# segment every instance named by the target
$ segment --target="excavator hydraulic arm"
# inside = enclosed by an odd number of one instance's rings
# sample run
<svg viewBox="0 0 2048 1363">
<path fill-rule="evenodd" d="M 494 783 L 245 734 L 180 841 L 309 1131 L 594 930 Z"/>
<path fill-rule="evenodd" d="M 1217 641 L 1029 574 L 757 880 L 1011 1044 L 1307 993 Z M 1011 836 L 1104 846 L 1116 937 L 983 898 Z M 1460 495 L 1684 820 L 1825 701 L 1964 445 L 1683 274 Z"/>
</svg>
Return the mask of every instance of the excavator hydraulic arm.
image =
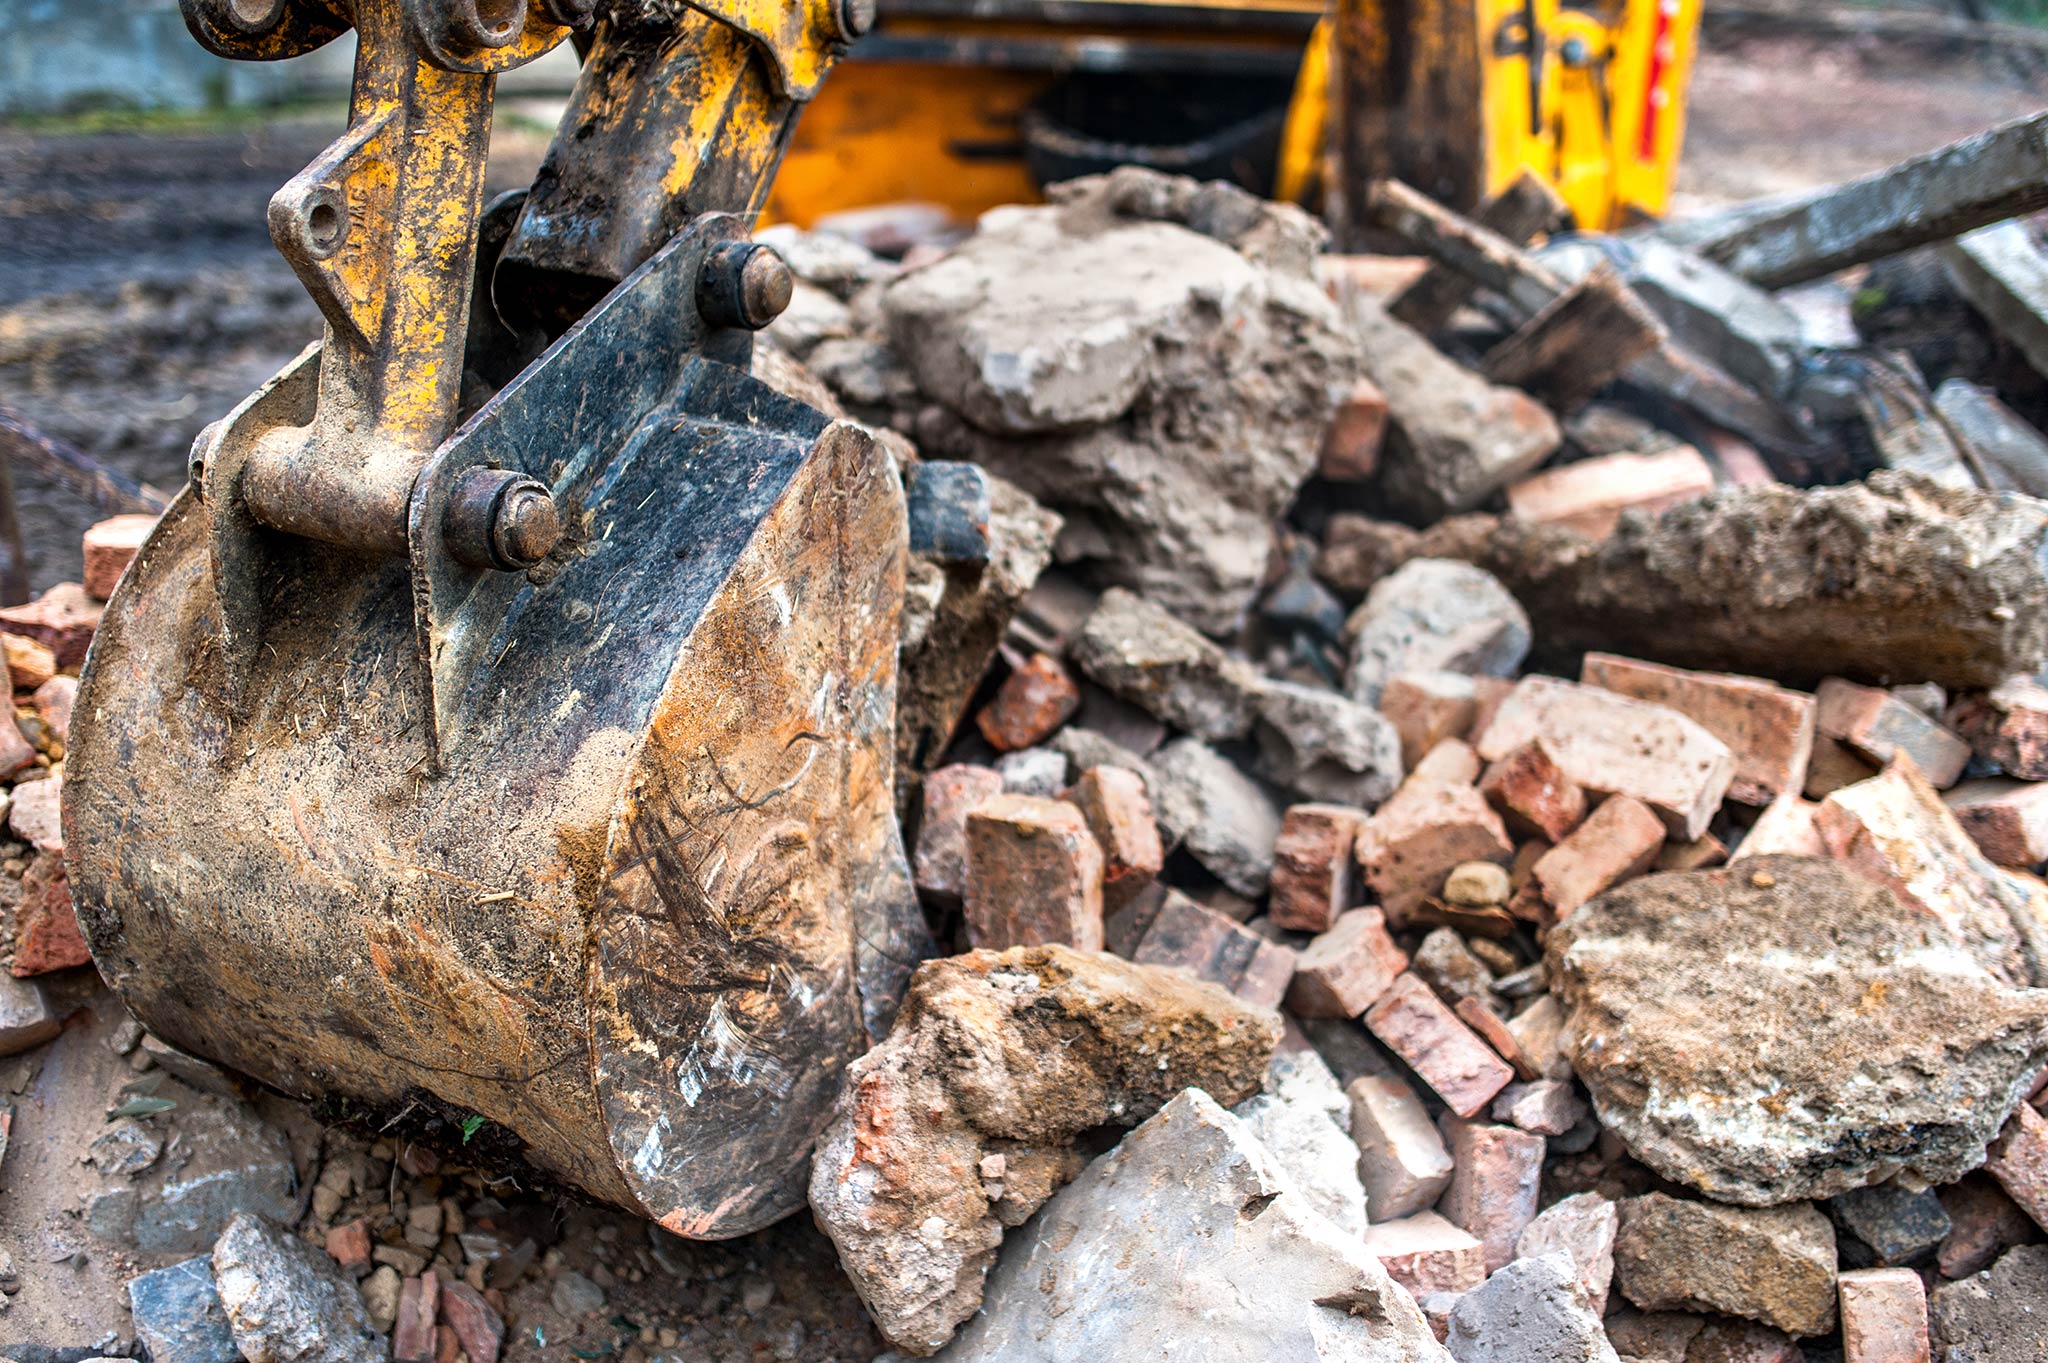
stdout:
<svg viewBox="0 0 2048 1363">
<path fill-rule="evenodd" d="M 593 16 L 586 0 L 181 0 L 195 37 L 231 58 L 285 58 L 355 30 L 358 52 L 348 130 L 272 200 L 270 231 L 324 315 L 325 336 L 198 439 L 183 489 L 115 593 L 84 673 L 65 798 L 70 880 L 98 967 L 154 1033 L 296 1094 L 346 1100 L 356 1111 L 484 1120 L 541 1168 L 691 1237 L 743 1234 L 801 1205 L 803 1166 L 847 1065 L 886 1023 L 923 933 L 892 810 L 895 667 L 907 528 L 899 475 L 876 443 L 752 378 L 750 335 L 788 304 L 788 269 L 746 236 L 801 104 L 872 14 L 860 0 L 624 0 Z M 481 202 L 495 76 L 572 36 L 586 51 L 581 83 L 533 190 Z"/>
</svg>

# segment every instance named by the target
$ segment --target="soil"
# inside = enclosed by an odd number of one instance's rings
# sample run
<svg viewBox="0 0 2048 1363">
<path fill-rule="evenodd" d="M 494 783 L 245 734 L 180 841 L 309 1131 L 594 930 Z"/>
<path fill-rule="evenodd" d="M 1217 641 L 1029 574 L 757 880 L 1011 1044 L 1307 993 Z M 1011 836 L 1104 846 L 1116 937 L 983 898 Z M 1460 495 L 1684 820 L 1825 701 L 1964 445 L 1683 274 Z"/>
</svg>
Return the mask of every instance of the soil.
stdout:
<svg viewBox="0 0 2048 1363">
<path fill-rule="evenodd" d="M 263 223 L 268 197 L 341 130 L 339 109 L 223 128 L 85 134 L 0 130 L 0 402 L 133 478 L 175 488 L 193 437 L 319 334 L 319 316 L 270 244 Z M 649 1239 L 644 1222 L 547 1194 L 520 1202 L 550 1226 L 561 1267 L 630 1266 L 652 1255 L 657 1270 L 612 1285 L 606 1315 L 574 1324 L 553 1313 L 546 1271 L 515 1291 L 508 1358 L 868 1359 L 880 1347 L 823 1239 L 804 1217 L 726 1246 Z M 1707 53 L 1697 66 L 1677 213 L 1849 178 L 2037 108 L 2038 94 L 2003 69 L 1887 63 L 1782 42 Z M 27 1060 L 0 1065 L 0 1100 L 14 1103 L 13 1143 L 0 1170 L 0 1245 L 12 1251 L 25 1284 L 0 1322 L 0 1341 L 80 1345 L 128 1332 L 124 1279 L 141 1265 L 86 1242 L 78 1210 L 91 1173 L 77 1163 L 129 1068 L 108 1042 L 124 1015 L 82 970 L 56 985 L 78 1009 L 65 1035 Z M 36 590 L 80 574 L 79 533 L 100 514 L 65 490 L 18 470 L 15 481 Z M 494 138 L 490 191 L 526 184 L 537 167 L 545 139 L 518 125 Z M 309 1110 L 271 1098 L 270 1111 L 305 1138 Z M 633 1343 L 641 1328 L 677 1331 L 681 1350 Z"/>
</svg>

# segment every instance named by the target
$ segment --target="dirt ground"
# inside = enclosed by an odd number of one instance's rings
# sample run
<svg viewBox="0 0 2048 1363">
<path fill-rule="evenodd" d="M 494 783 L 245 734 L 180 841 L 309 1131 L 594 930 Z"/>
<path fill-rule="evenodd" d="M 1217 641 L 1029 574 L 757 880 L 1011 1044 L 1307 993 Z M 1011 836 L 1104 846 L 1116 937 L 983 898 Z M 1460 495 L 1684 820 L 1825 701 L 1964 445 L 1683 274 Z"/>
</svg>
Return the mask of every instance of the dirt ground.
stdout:
<svg viewBox="0 0 2048 1363">
<path fill-rule="evenodd" d="M 339 109 L 226 128 L 172 132 L 61 134 L 0 130 L 0 401 L 135 478 L 176 487 L 192 437 L 318 334 L 318 314 L 270 245 L 263 224 L 266 200 L 340 130 Z M 1676 208 L 1681 213 L 1851 177 L 2040 107 L 2038 94 L 2005 71 L 1857 58 L 1781 42 L 1707 54 L 1694 77 L 1689 137 Z M 641 1327 L 675 1329 L 685 1342 L 675 1359 L 869 1358 L 878 1346 L 821 1237 L 802 1219 L 730 1246 L 661 1245 L 658 1271 L 616 1288 L 614 1316 L 578 1334 L 551 1315 L 544 1281 L 521 1290 L 510 1358 L 649 1356 L 627 1343 Z M 0 1322 L 0 1340 L 86 1344 L 127 1326 L 120 1286 L 131 1264 L 94 1258 L 82 1238 L 74 1169 L 103 1107 L 80 1105 L 78 1090 L 111 1096 L 130 1075 L 108 1044 L 121 1010 L 82 973 L 71 984 L 84 1010 L 33 1066 L 0 1075 L 17 1107 L 13 1147 L 0 1170 L 0 1244 L 12 1248 L 27 1286 Z M 79 573 L 78 534 L 97 514 L 68 493 L 22 471 L 15 476 L 37 589 Z M 640 1222 L 562 1202 L 550 1210 L 567 1262 L 606 1262 L 648 1243 Z M 496 137 L 491 190 L 525 184 L 539 162 L 544 139 L 520 127 Z"/>
</svg>

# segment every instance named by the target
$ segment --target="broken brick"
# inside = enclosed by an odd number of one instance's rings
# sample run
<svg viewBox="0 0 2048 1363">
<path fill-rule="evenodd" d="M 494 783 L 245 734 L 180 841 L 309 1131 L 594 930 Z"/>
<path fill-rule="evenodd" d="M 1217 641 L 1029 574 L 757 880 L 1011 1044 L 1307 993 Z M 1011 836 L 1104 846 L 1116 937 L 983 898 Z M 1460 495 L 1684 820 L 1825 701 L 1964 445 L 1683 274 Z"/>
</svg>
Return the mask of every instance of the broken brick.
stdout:
<svg viewBox="0 0 2048 1363">
<path fill-rule="evenodd" d="M 1907 755 L 1934 786 L 1945 789 L 1958 781 L 1971 756 L 1970 744 L 1935 719 L 1886 690 L 1832 678 L 1822 683 L 1817 693 L 1817 731 L 1843 743 L 1869 760 L 1883 765 L 1899 755 Z"/>
<path fill-rule="evenodd" d="M 1463 1120 L 1447 1113 L 1439 1122 L 1456 1170 L 1438 1208 L 1447 1219 L 1481 1239 L 1488 1274 L 1512 1261 L 1519 1236 L 1537 1215 L 1542 1167 L 1546 1147 L 1545 1138 L 1510 1127 Z"/>
<path fill-rule="evenodd" d="M 1540 737 L 1520 746 L 1489 765 L 1479 787 L 1513 832 L 1521 836 L 1538 836 L 1555 843 L 1567 836 L 1585 817 L 1588 806 L 1585 791 L 1567 777 Z"/>
<path fill-rule="evenodd" d="M 44 683 L 33 692 L 32 703 L 40 720 L 52 738 L 60 745 L 68 744 L 68 733 L 79 684 L 78 678 L 71 676 L 57 676 Z"/>
<path fill-rule="evenodd" d="M 1248 1002 L 1267 1007 L 1279 1007 L 1294 972 L 1297 953 L 1168 888 L 1130 959 L 1136 962 L 1171 967 L 1219 985 Z"/>
<path fill-rule="evenodd" d="M 1390 1278 L 1418 1298 L 1439 1292 L 1462 1293 L 1480 1285 L 1487 1277 L 1485 1246 L 1474 1235 L 1433 1211 L 1422 1211 L 1408 1217 L 1370 1224 L 1364 1238 L 1364 1248 L 1378 1259 Z"/>
<path fill-rule="evenodd" d="M 482 1294 L 462 1282 L 450 1281 L 442 1285 L 440 1291 L 440 1315 L 454 1334 L 462 1351 L 472 1363 L 497 1363 L 504 1341 L 505 1325 L 501 1315 Z"/>
<path fill-rule="evenodd" d="M 923 782 L 923 804 L 914 864 L 916 889 L 946 906 L 957 905 L 966 887 L 966 823 L 968 815 L 986 801 L 1004 792 L 1003 776 L 989 767 L 967 764 L 954 764 L 932 771 Z"/>
<path fill-rule="evenodd" d="M 351 1271 L 368 1266 L 370 1259 L 371 1247 L 367 1220 L 360 1217 L 329 1229 L 326 1233 L 324 1243 L 326 1251 L 343 1269 Z"/>
<path fill-rule="evenodd" d="M 1555 917 L 1560 918 L 1606 890 L 1649 869 L 1665 842 L 1665 823 L 1649 807 L 1626 795 L 1616 795 L 1603 802 L 1572 834 L 1552 848 L 1533 867 L 1532 878 Z"/>
<path fill-rule="evenodd" d="M 1936 1260 L 1941 1276 L 1952 1280 L 1969 1277 L 1991 1266 L 2008 1248 L 2031 1241 L 2038 1232 L 2028 1216 L 1990 1176 L 1980 1171 L 1936 1191 L 1952 1226 L 1937 1249 Z"/>
<path fill-rule="evenodd" d="M 1705 832 L 1734 775 L 1733 757 L 1726 745 L 1697 723 L 1671 709 L 1600 689 L 1542 676 L 1528 676 L 1518 683 L 1478 742 L 1479 756 L 1495 761 L 1541 737 L 1565 776 L 1598 795 L 1629 795 L 1654 809 L 1677 839 L 1690 842 Z"/>
<path fill-rule="evenodd" d="M 1299 953 L 1286 999 L 1289 1010 L 1299 1017 L 1356 1017 L 1378 1000 L 1407 966 L 1408 959 L 1387 933 L 1383 913 L 1377 908 L 1360 908 L 1343 913 L 1332 927 L 1319 935 Z"/>
<path fill-rule="evenodd" d="M 1079 810 L 1059 800 L 1004 794 L 983 802 L 968 816 L 966 831 L 966 886 L 963 904 L 969 942 L 975 947 L 996 949 L 1057 943 L 1091 951 L 1103 948 L 1103 855 Z"/>
<path fill-rule="evenodd" d="M 1564 1136 L 1588 1115 L 1588 1106 L 1569 1081 L 1539 1079 L 1509 1084 L 1493 1101 L 1491 1113 L 1494 1119 L 1530 1133 L 1547 1137 Z"/>
<path fill-rule="evenodd" d="M 1694 720 L 1729 747 L 1735 766 L 1727 797 L 1742 804 L 1762 806 L 1784 793 L 1802 790 L 1816 734 L 1816 698 L 1760 679 L 1729 674 L 1682 670 L 1595 652 L 1584 659 L 1581 676 L 1582 682 L 1674 710 Z"/>
<path fill-rule="evenodd" d="M 1844 742 L 1817 732 L 1802 792 L 1807 799 L 1817 801 L 1838 790 L 1877 775 L 1881 765 L 1870 762 Z"/>
<path fill-rule="evenodd" d="M 47 646 L 35 640 L 16 634 L 0 632 L 0 651 L 4 651 L 11 688 L 18 692 L 32 692 L 53 678 L 57 672 L 56 657 Z"/>
<path fill-rule="evenodd" d="M 2048 1231 L 2048 1119 L 2026 1102 L 2020 1103 L 1986 1157 L 1984 1168 L 2014 1202 L 2041 1228 Z"/>
<path fill-rule="evenodd" d="M 1475 787 L 1428 781 L 1418 772 L 1361 827 L 1354 850 L 1367 884 L 1374 890 L 1392 925 L 1405 926 L 1407 912 L 1439 892 L 1452 869 L 1469 861 L 1507 862 L 1514 850 L 1500 819 Z"/>
<path fill-rule="evenodd" d="M 2007 680 L 1983 695 L 1959 699 L 1946 716 L 1953 729 L 1970 743 L 1977 755 L 2001 767 L 2009 776 L 2029 780 L 2048 779 L 2048 688 L 2034 677 L 2022 675 Z"/>
<path fill-rule="evenodd" d="M 83 534 L 83 586 L 93 598 L 104 602 L 110 597 L 122 574 L 156 525 L 158 517 L 147 514 L 124 514 L 105 519 L 89 527 Z"/>
<path fill-rule="evenodd" d="M 1514 1070 L 1462 1022 L 1420 978 L 1411 973 L 1400 976 L 1364 1015 L 1368 1030 L 1399 1057 L 1461 1118 L 1480 1112 L 1514 1076 Z"/>
<path fill-rule="evenodd" d="M 1276 926 L 1294 931 L 1323 932 L 1356 900 L 1356 864 L 1352 854 L 1357 834 L 1366 817 L 1363 811 L 1339 805 L 1303 804 L 1286 809 L 1274 847 L 1274 868 L 1270 883 L 1269 912 Z"/>
<path fill-rule="evenodd" d="M 14 789 L 12 802 L 7 815 L 7 825 L 10 831 L 39 851 L 51 852 L 61 856 L 65 848 L 61 816 L 64 780 L 60 772 L 53 772 L 40 780 L 20 782 Z"/>
<path fill-rule="evenodd" d="M 2048 783 L 2024 782 L 2001 778 L 1987 778 L 1963 782 L 1944 794 L 1943 799 L 1985 856 L 2003 867 L 2030 867 L 2048 860 Z"/>
<path fill-rule="evenodd" d="M 1698 870 L 1718 866 L 1726 860 L 1728 849 L 1721 839 L 1710 833 L 1692 842 L 1668 842 L 1657 855 L 1653 867 L 1657 872 Z"/>
<path fill-rule="evenodd" d="M 81 583 L 58 583 L 35 600 L 20 606 L 0 608 L 0 630 L 42 643 L 52 651 L 58 670 L 74 670 L 82 663 L 105 606 L 91 597 Z M 17 686 L 25 684 L 17 678 Z"/>
<path fill-rule="evenodd" d="M 1060 797 L 1080 810 L 1101 850 L 1104 859 L 1103 900 L 1107 911 L 1113 912 L 1128 903 L 1158 876 L 1164 865 L 1164 848 L 1143 777 L 1130 769 L 1108 766 L 1089 767 Z"/>
<path fill-rule="evenodd" d="M 1702 455 L 1691 446 L 1679 445 L 1654 453 L 1620 452 L 1580 460 L 1547 469 L 1509 484 L 1505 492 L 1511 516 L 1524 522 L 1559 526 L 1599 541 L 1612 534 L 1624 510 L 1651 514 L 1711 492 L 1715 486 L 1713 470 Z"/>
<path fill-rule="evenodd" d="M 1520 1043 L 1502 1018 L 1478 999 L 1469 997 L 1458 1000 L 1453 1009 L 1455 1016 L 1465 1023 L 1514 1069 L 1516 1078 L 1524 1082 L 1536 1081 L 1543 1077 L 1542 1069 L 1524 1052 Z"/>
<path fill-rule="evenodd" d="M 1323 439 L 1317 472 L 1324 478 L 1336 482 L 1365 481 L 1375 474 L 1389 419 L 1388 399 L 1383 391 L 1368 379 L 1359 378 L 1339 403 Z"/>
<path fill-rule="evenodd" d="M 1043 742 L 1081 707 L 1080 688 L 1057 658 L 1038 652 L 1012 671 L 976 717 L 977 727 L 990 744 L 1000 752 L 1016 752 Z"/>
<path fill-rule="evenodd" d="M 1358 1172 L 1366 1194 L 1369 1220 L 1375 1224 L 1426 1210 L 1436 1202 L 1450 1181 L 1454 1165 L 1420 1097 L 1402 1080 L 1391 1075 L 1367 1074 L 1354 1079 L 1345 1089 L 1350 1101 L 1350 1133 L 1360 1152 Z"/>
<path fill-rule="evenodd" d="M 37 755 L 35 748 L 25 736 L 9 711 L 4 717 L 0 717 L 0 776 L 10 776 L 32 765 Z"/>
<path fill-rule="evenodd" d="M 1894 1267 L 1842 1272 L 1837 1280 L 1844 1363 L 1928 1363 L 1930 1356 L 1926 1291 L 1918 1273 L 1909 1268 Z"/>
<path fill-rule="evenodd" d="M 1815 820 L 1820 807 L 1817 803 L 1788 794 L 1764 809 L 1729 859 L 1732 863 L 1763 855 L 1826 856 L 1828 851 Z"/>
<path fill-rule="evenodd" d="M 1412 771 L 1425 755 L 1446 739 L 1465 739 L 1471 731 L 1477 714 L 1477 688 L 1475 678 L 1456 672 L 1401 672 L 1388 681 L 1377 706 L 1399 733 L 1404 768 Z"/>
<path fill-rule="evenodd" d="M 37 851 L 22 878 L 20 898 L 15 911 L 16 929 L 14 955 L 9 969 L 14 976 L 23 978 L 88 964 L 91 957 L 78 926 L 62 854 L 54 851 Z"/>
<path fill-rule="evenodd" d="M 420 1276 L 406 1279 L 402 1287 L 396 1321 L 392 1335 L 392 1357 L 395 1363 L 426 1363 L 434 1357 L 436 1338 L 436 1320 L 439 1292 L 439 1279 L 435 1271 L 429 1269 Z"/>
</svg>

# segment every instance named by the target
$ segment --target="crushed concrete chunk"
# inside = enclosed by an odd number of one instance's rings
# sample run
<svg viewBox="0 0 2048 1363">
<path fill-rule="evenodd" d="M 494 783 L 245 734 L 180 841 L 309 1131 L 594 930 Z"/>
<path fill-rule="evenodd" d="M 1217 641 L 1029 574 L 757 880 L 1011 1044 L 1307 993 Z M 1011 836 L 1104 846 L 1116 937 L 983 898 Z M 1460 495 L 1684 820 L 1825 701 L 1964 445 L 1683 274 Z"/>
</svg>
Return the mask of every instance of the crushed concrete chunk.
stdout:
<svg viewBox="0 0 2048 1363">
<path fill-rule="evenodd" d="M 214 1278 L 236 1345 L 246 1363 L 382 1363 L 387 1344 L 372 1326 L 360 1292 L 326 1254 L 264 1219 L 245 1213 L 236 1216 L 212 1251 Z"/>
</svg>

